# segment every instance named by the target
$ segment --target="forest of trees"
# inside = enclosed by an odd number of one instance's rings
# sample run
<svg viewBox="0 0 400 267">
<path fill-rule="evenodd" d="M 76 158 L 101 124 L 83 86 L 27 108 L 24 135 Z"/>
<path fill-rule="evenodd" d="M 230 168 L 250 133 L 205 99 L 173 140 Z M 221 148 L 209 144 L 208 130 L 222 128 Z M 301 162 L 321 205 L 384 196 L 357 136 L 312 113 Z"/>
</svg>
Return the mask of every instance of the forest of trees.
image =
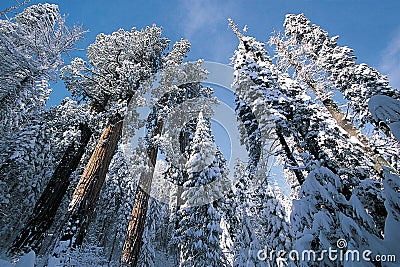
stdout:
<svg viewBox="0 0 400 267">
<path fill-rule="evenodd" d="M 9 266 L 56 266 L 398 266 L 400 260 L 400 91 L 391 87 L 386 76 L 366 64 L 358 63 L 353 49 L 337 44 L 337 38 L 308 20 L 304 14 L 288 14 L 284 20 L 284 32 L 274 34 L 265 44 L 238 29 L 233 20 L 227 21 L 237 39 L 238 46 L 232 57 L 235 110 L 242 142 L 247 150 L 247 161 L 237 160 L 230 176 L 227 162 L 211 129 L 214 105 L 218 103 L 213 88 L 204 83 L 208 74 L 201 61 L 186 61 L 191 42 L 183 39 L 172 44 L 159 27 L 152 25 L 143 29 L 119 30 L 111 34 L 101 34 L 86 48 L 87 58 L 74 58 L 68 62 L 67 54 L 86 33 L 80 26 L 70 26 L 55 4 L 30 5 L 13 17 L 3 15 L 0 24 L 0 266 Z M 54 106 L 46 106 L 51 90 L 49 83 L 59 77 L 72 95 Z M 151 190 L 168 190 L 168 200 L 152 198 Z M 277 178 L 271 175 L 271 161 L 282 168 Z M 347 257 L 355 251 L 360 252 L 360 261 Z M 150 111 L 146 119 L 140 115 L 143 107 Z M 341 251 L 334 258 L 327 250 Z M 387 256 L 387 262 L 377 260 L 379 255 Z M 304 258 L 303 251 L 316 253 Z M 363 259 L 365 250 L 371 252 Z"/>
</svg>

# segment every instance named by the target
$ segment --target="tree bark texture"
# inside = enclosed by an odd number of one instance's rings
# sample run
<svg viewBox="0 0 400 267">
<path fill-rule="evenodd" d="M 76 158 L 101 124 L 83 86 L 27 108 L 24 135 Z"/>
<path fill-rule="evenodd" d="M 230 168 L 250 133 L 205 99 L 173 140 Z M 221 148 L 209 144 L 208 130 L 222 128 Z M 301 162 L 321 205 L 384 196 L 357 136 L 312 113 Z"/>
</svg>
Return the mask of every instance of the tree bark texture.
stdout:
<svg viewBox="0 0 400 267">
<path fill-rule="evenodd" d="M 146 219 L 149 197 L 150 197 L 149 193 L 151 189 L 152 179 L 157 158 L 158 150 L 158 145 L 152 145 L 147 148 L 147 152 L 150 170 L 148 173 L 144 174 L 139 178 L 139 182 L 136 191 L 131 217 L 128 226 L 125 240 L 121 256 L 120 266 L 136 266 L 139 259 L 139 255 L 142 244 L 142 237 Z M 157 118 L 158 114 L 156 109 L 169 105 L 178 105 L 188 99 L 193 99 L 200 96 L 200 89 L 201 85 L 198 83 L 189 83 L 178 86 L 181 88 L 186 90 L 178 90 L 175 92 L 166 93 L 159 101 L 155 109 L 155 113 L 150 117 L 152 128 L 147 129 L 151 131 L 151 137 L 161 136 L 164 124 L 163 121 Z"/>
<path fill-rule="evenodd" d="M 68 208 L 68 222 L 66 228 L 62 234 L 61 241 L 71 239 L 74 247 L 81 245 L 97 203 L 100 193 L 102 187 L 112 158 L 115 153 L 118 143 L 121 137 L 123 121 L 122 117 L 117 115 L 112 119 L 104 130 L 89 160 L 74 192 Z"/>
<path fill-rule="evenodd" d="M 139 255 L 142 244 L 142 237 L 146 219 L 149 197 L 150 197 L 149 193 L 151 189 L 152 178 L 157 159 L 158 150 L 158 146 L 153 146 L 147 149 L 150 170 L 149 173 L 143 174 L 140 178 L 136 191 L 131 217 L 129 221 L 125 240 L 121 256 L 121 266 L 136 266 L 139 259 Z M 163 126 L 163 122 L 158 120 L 154 135 L 161 135 Z"/>
<path fill-rule="evenodd" d="M 51 178 L 40 197 L 35 206 L 33 212 L 30 216 L 27 223 L 21 232 L 17 237 L 9 250 L 11 253 L 15 253 L 24 248 L 29 247 L 37 253 L 39 253 L 43 239 L 44 239 L 46 232 L 51 226 L 54 220 L 56 213 L 67 190 L 70 184 L 70 176 L 77 168 L 85 151 L 85 149 L 92 135 L 91 130 L 86 125 L 82 124 L 80 126 L 81 136 L 78 148 L 74 142 L 66 149 L 60 162 L 56 168 Z"/>
<path fill-rule="evenodd" d="M 61 204 L 62 200 L 66 193 L 71 182 L 70 177 L 72 173 L 76 170 L 85 152 L 87 146 L 93 133 L 87 125 L 82 122 L 79 126 L 81 133 L 81 139 L 77 148 L 75 142 L 69 146 L 64 153 L 52 176 L 49 181 L 35 206 L 34 210 L 24 228 L 14 241 L 9 251 L 12 255 L 25 247 L 29 247 L 37 253 L 41 251 L 42 243 L 46 233 L 51 227 L 56 215 L 57 211 Z M 94 102 L 90 112 L 94 113 L 104 111 L 104 107 L 108 100 L 107 96 L 103 102 Z"/>
</svg>

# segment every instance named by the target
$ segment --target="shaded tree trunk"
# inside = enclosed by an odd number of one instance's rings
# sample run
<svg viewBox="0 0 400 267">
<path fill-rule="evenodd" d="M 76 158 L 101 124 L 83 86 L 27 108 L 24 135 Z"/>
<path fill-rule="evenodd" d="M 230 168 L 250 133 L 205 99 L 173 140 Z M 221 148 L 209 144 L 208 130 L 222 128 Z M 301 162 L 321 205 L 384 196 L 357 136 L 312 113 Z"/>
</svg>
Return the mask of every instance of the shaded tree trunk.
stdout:
<svg viewBox="0 0 400 267">
<path fill-rule="evenodd" d="M 331 115 L 342 129 L 347 132 L 348 135 L 361 143 L 363 147 L 362 148 L 372 159 L 374 164 L 374 168 L 378 173 L 383 180 L 382 166 L 386 166 L 391 167 L 391 166 L 378 152 L 373 149 L 366 136 L 363 135 L 352 122 L 347 119 L 346 116 L 332 99 L 323 97 L 323 93 L 318 90 L 316 85 L 314 79 L 307 74 L 303 73 L 301 65 L 292 58 L 288 51 L 279 43 L 275 43 L 276 47 L 280 52 L 285 53 L 285 56 L 290 64 L 299 75 L 300 73 L 300 77 L 321 101 Z"/>
<path fill-rule="evenodd" d="M 322 101 L 322 102 L 332 116 L 341 128 L 345 130 L 349 135 L 357 140 L 363 145 L 363 149 L 372 159 L 374 163 L 374 168 L 378 173 L 383 180 L 382 171 L 382 166 L 386 166 L 390 167 L 391 166 L 377 151 L 373 150 L 371 145 L 366 137 L 347 119 L 346 120 L 346 115 L 342 112 L 334 101 L 330 99 L 326 99 Z M 313 86 L 312 89 L 314 92 L 316 91 Z"/>
<path fill-rule="evenodd" d="M 195 119 L 189 122 L 188 122 L 180 133 L 179 140 L 180 150 L 181 154 L 186 156 L 185 162 L 189 159 L 190 152 L 192 148 L 191 145 L 196 128 L 197 124 L 197 119 Z M 178 211 L 183 204 L 182 194 L 183 192 L 183 185 L 188 179 L 189 175 L 185 169 L 183 169 L 182 172 L 182 181 L 178 181 L 177 197 L 176 204 L 176 210 Z"/>
<path fill-rule="evenodd" d="M 283 151 L 284 151 L 287 158 L 294 168 L 292 169 L 291 169 L 294 173 L 299 184 L 300 185 L 304 184 L 305 178 L 303 174 L 299 168 L 298 169 L 299 166 L 295 158 L 292 153 L 292 152 L 285 139 L 283 135 L 281 130 L 277 128 L 276 131 L 277 136 L 281 146 L 282 146 Z"/>
<path fill-rule="evenodd" d="M 37 253 L 39 252 L 43 240 L 46 232 L 51 226 L 54 220 L 56 213 L 67 190 L 70 184 L 70 176 L 75 169 L 77 168 L 92 134 L 91 130 L 85 125 L 81 123 L 80 127 L 81 135 L 79 145 L 77 148 L 75 143 L 70 144 L 66 150 L 60 162 L 56 168 L 50 180 L 36 204 L 28 222 L 16 239 L 9 250 L 10 253 L 15 253 L 25 247 L 29 247 Z"/>
<path fill-rule="evenodd" d="M 147 174 L 140 176 L 133 205 L 131 217 L 129 221 L 125 240 L 120 261 L 120 266 L 136 266 L 139 259 L 139 255 L 142 244 L 142 237 L 146 219 L 149 197 L 150 197 L 149 193 L 151 189 L 152 179 L 157 159 L 158 149 L 158 145 L 151 145 L 147 148 L 148 164 L 150 170 Z M 164 124 L 163 121 L 158 119 L 158 109 L 168 105 L 168 106 L 182 103 L 188 99 L 193 99 L 200 96 L 201 83 L 189 83 L 178 86 L 182 89 L 186 90 L 178 90 L 175 92 L 166 93 L 159 101 L 152 115 L 147 120 L 151 121 L 149 129 L 151 138 L 160 135 L 161 136 Z M 207 94 L 203 96 L 210 97 Z"/>
<path fill-rule="evenodd" d="M 71 181 L 70 178 L 71 174 L 77 169 L 87 146 L 93 133 L 87 125 L 82 122 L 79 127 L 81 134 L 80 142 L 78 148 L 76 148 L 76 144 L 71 144 L 64 153 L 61 160 L 40 197 L 26 225 L 13 243 L 9 250 L 10 253 L 15 253 L 25 247 L 29 247 L 37 253 L 39 253 L 46 231 L 50 229 L 63 198 L 67 191 Z M 91 108 L 91 112 L 96 113 L 104 111 L 104 107 L 110 96 L 106 96 L 104 100 L 100 102 L 96 101 Z"/>
<path fill-rule="evenodd" d="M 197 119 L 191 121 L 184 127 L 180 133 L 179 138 L 180 151 L 182 155 L 185 155 L 186 157 L 185 161 L 187 162 L 190 154 L 191 148 L 191 143 L 193 140 L 193 136 L 195 132 L 197 124 Z M 173 225 L 175 230 L 178 229 L 180 219 L 179 218 L 178 212 L 183 204 L 182 194 L 183 192 L 183 185 L 188 179 L 189 175 L 184 168 L 180 170 L 182 175 L 182 179 L 178 179 L 174 181 L 177 187 L 176 192 L 176 203 L 171 212 L 174 216 Z"/>
<path fill-rule="evenodd" d="M 151 189 L 152 178 L 157 159 L 158 150 L 158 146 L 153 146 L 147 149 L 149 164 L 151 170 L 149 173 L 143 174 L 140 178 L 136 191 L 131 217 L 129 221 L 126 236 L 121 255 L 121 266 L 136 266 L 139 259 L 139 255 L 142 244 L 142 237 L 146 219 L 149 197 L 150 197 L 149 193 Z M 161 135 L 163 126 L 163 121 L 158 121 L 154 132 L 154 136 Z"/>
<path fill-rule="evenodd" d="M 115 152 L 122 133 L 123 118 L 118 115 L 112 119 L 104 130 L 88 162 L 77 186 L 73 194 L 72 199 L 69 205 L 67 214 L 68 222 L 66 228 L 63 232 L 61 237 L 61 241 L 70 240 L 73 247 L 81 245 L 94 211 L 103 184 L 112 158 Z"/>
<path fill-rule="evenodd" d="M 251 174 L 253 174 L 257 168 L 258 163 L 261 157 L 262 144 L 261 140 L 259 127 L 259 123 L 256 118 L 251 109 L 247 104 L 243 102 L 236 96 L 235 100 L 236 104 L 235 110 L 239 119 L 243 123 L 247 136 L 247 142 L 249 157 L 248 168 Z"/>
</svg>

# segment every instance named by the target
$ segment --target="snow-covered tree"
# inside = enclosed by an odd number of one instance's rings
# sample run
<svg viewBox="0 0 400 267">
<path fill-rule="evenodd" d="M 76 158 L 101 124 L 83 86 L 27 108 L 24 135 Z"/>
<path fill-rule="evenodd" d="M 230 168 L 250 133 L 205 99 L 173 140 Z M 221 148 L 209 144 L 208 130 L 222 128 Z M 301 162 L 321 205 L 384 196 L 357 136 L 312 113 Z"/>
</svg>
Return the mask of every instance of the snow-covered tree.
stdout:
<svg viewBox="0 0 400 267">
<path fill-rule="evenodd" d="M 183 185 L 188 179 L 188 174 L 185 166 L 191 154 L 193 139 L 197 124 L 197 118 L 186 123 L 181 130 L 179 136 L 179 147 L 181 159 L 178 166 L 176 166 L 176 160 L 171 161 L 169 158 L 166 159 L 168 166 L 164 174 L 164 178 L 171 183 L 174 187 L 171 191 L 169 197 L 169 220 L 168 231 L 170 235 L 168 239 L 168 245 L 169 249 L 179 263 L 179 239 L 177 235 L 177 231 L 179 224 L 179 222 L 182 218 L 180 209 L 183 204 L 182 195 L 183 189 Z"/>
<path fill-rule="evenodd" d="M 330 37 L 328 33 L 315 24 L 311 25 L 311 22 L 302 14 L 296 15 L 292 14 L 288 14 L 284 23 L 286 36 L 293 40 L 293 45 L 303 47 L 303 52 L 311 64 L 315 64 L 315 67 L 323 69 L 328 75 L 330 81 L 334 84 L 336 88 L 342 92 L 344 97 L 350 101 L 349 105 L 355 115 L 363 122 L 369 117 L 371 119 L 368 109 L 368 101 L 372 95 L 385 95 L 390 96 L 396 99 L 400 98 L 400 92 L 390 86 L 387 78 L 371 67 L 365 64 L 357 64 L 355 55 L 353 50 L 345 46 L 341 47 L 337 43 L 338 36 Z"/>
<path fill-rule="evenodd" d="M 293 170 L 300 184 L 304 179 L 303 174 L 296 168 L 299 164 L 293 154 L 285 136 L 288 132 L 284 122 L 276 123 L 275 117 L 280 118 L 279 110 L 274 107 L 270 108 L 271 104 L 281 102 L 288 103 L 291 101 L 277 90 L 266 90 L 263 88 L 271 88 L 278 87 L 275 75 L 265 65 L 273 66 L 264 48 L 264 44 L 256 41 L 253 37 L 243 36 L 237 29 L 233 22 L 229 22 L 240 40 L 240 44 L 233 58 L 233 62 L 235 65 L 235 76 L 234 84 L 237 96 L 249 106 L 259 123 L 259 128 L 261 132 L 262 144 L 264 144 L 270 139 L 272 135 L 276 134 L 283 149 L 282 150 L 286 155 L 286 161 L 285 165 L 289 167 L 294 166 Z M 288 88 L 287 92 L 293 95 L 298 88 Z M 285 112 L 289 113 L 294 106 L 287 108 Z M 294 105 L 294 101 L 288 105 Z"/>
<path fill-rule="evenodd" d="M 398 231 L 400 224 L 400 209 L 399 205 L 400 201 L 400 179 L 399 175 L 395 173 L 390 169 L 386 167 L 384 175 L 385 179 L 383 182 L 384 186 L 385 198 L 385 206 L 387 210 L 388 214 L 385 224 L 385 236 L 386 246 L 388 251 L 392 251 L 398 255 L 398 250 L 397 252 L 395 248 L 396 240 L 399 240 L 400 236 Z"/>
<path fill-rule="evenodd" d="M 211 96 L 213 92 L 210 88 L 204 87 L 200 83 L 205 80 L 207 72 L 202 66 L 202 59 L 195 62 L 189 62 L 182 64 L 184 58 L 190 47 L 189 41 L 181 40 L 176 43 L 171 52 L 167 54 L 163 61 L 160 83 L 152 91 L 154 98 L 152 99 L 150 107 L 152 111 L 147 120 L 146 126 L 147 156 L 145 159 L 150 169 L 154 169 L 157 159 L 158 151 L 162 152 L 168 160 L 179 161 L 182 157 L 179 147 L 179 137 L 180 126 L 194 118 L 194 114 L 203 107 L 209 107 L 207 103 L 214 100 Z M 138 260 L 141 243 L 141 237 L 144 227 L 146 216 L 146 209 L 152 185 L 152 179 L 153 171 L 149 171 L 148 175 L 143 175 L 139 180 L 139 185 L 135 197 L 134 204 L 121 259 L 122 264 L 134 264 Z"/>
<path fill-rule="evenodd" d="M 242 143 L 244 143 L 248 152 L 249 161 L 248 164 L 250 172 L 255 172 L 261 155 L 261 150 L 262 144 L 260 136 L 260 131 L 258 122 L 251 109 L 243 100 L 236 96 L 235 103 L 236 101 L 236 107 L 235 109 L 241 126 L 239 129 L 242 139 Z"/>
<path fill-rule="evenodd" d="M 385 96 L 394 100 L 400 98 L 400 92 L 390 86 L 387 78 L 371 67 L 363 63 L 357 65 L 354 51 L 346 46 L 339 46 L 337 42 L 338 36 L 330 37 L 328 33 L 318 26 L 313 24 L 302 14 L 297 15 L 287 14 L 285 22 L 285 38 L 276 35 L 269 41 L 276 46 L 280 65 L 285 68 L 292 67 L 296 71 L 296 76 L 310 88 L 322 102 L 342 128 L 355 139 L 357 139 L 364 145 L 366 153 L 373 157 L 379 171 L 380 166 L 387 166 L 388 162 L 374 150 L 370 140 L 362 134 L 355 126 L 362 126 L 368 123 L 372 123 L 393 142 L 393 136 L 388 126 L 392 121 L 378 119 L 368 107 L 369 102 L 373 96 L 380 95 Z M 338 104 L 332 99 L 335 89 L 339 91 L 347 101 L 347 113 L 341 111 Z M 398 154 L 399 145 L 396 141 L 385 148 L 392 164 L 397 164 L 398 159 L 392 161 L 394 148 L 394 156 Z"/>
<path fill-rule="evenodd" d="M 0 12 L 0 17 L 5 16 L 7 19 L 7 13 L 11 12 L 10 11 L 18 9 L 27 4 L 31 1 L 29 0 L 25 0 L 21 2 L 19 2 L 16 4 L 15 5 L 11 5 L 5 9 L 1 11 Z"/>
<path fill-rule="evenodd" d="M 245 125 L 255 127 L 259 134 L 257 139 L 252 138 L 258 142 L 257 146 L 258 156 L 256 162 L 252 157 L 252 150 L 251 143 L 247 146 L 249 151 L 249 164 L 245 171 L 237 173 L 237 178 L 234 182 L 234 191 L 229 202 L 234 202 L 238 203 L 233 213 L 236 218 L 232 223 L 236 233 L 232 231 L 233 246 L 235 249 L 233 266 L 251 265 L 248 266 L 264 266 L 265 262 L 257 258 L 257 252 L 263 249 L 261 242 L 257 237 L 261 237 L 260 230 L 253 226 L 259 222 L 256 213 L 260 212 L 254 210 L 256 206 L 262 208 L 265 194 L 264 190 L 268 185 L 267 179 L 268 174 L 266 169 L 261 166 L 264 159 L 268 162 L 268 156 L 263 154 L 263 147 L 268 145 L 271 140 L 273 140 L 275 128 L 273 114 L 268 106 L 262 85 L 263 79 L 266 75 L 271 74 L 269 70 L 265 71 L 254 62 L 254 53 L 261 58 L 267 57 L 266 53 L 263 49 L 263 44 L 256 41 L 254 38 L 243 36 L 231 20 L 230 24 L 240 41 L 239 50 L 235 52 L 233 59 L 235 65 L 234 80 L 235 93 L 242 104 L 238 106 L 238 111 L 240 116 L 241 110 L 248 110 L 257 124 L 251 122 L 251 118 L 239 117 Z M 302 173 L 298 172 L 301 181 Z M 253 81 L 259 79 L 255 85 Z M 251 141 L 251 134 L 247 140 Z M 285 143 L 287 147 L 286 141 L 282 138 Z"/>
<path fill-rule="evenodd" d="M 44 4 L 38 4 L 27 8 L 13 18 L 5 20 L 0 20 L 0 52 L 3 59 L 0 66 L 0 118 L 2 122 L 0 128 L 0 146 L 2 177 L 1 176 L 2 189 L 1 196 L 5 217 L 3 231 L 9 227 L 8 237 L 2 236 L 2 245 L 9 245 L 9 238 L 13 239 L 21 228 L 35 205 L 38 201 L 55 166 L 56 161 L 60 158 L 59 149 L 63 150 L 72 141 L 79 139 L 79 131 L 76 123 L 81 117 L 76 107 L 69 109 L 68 104 L 64 105 L 52 110 L 45 110 L 45 105 L 51 91 L 48 82 L 50 78 L 54 78 L 58 69 L 63 63 L 61 55 L 72 48 L 83 33 L 79 27 L 69 28 L 65 23 L 65 19 L 59 12 L 58 5 Z M 64 142 L 60 142 L 60 137 L 70 135 Z M 63 109 L 68 112 L 56 114 Z M 7 215 L 10 211 L 12 216 Z"/>
<path fill-rule="evenodd" d="M 254 227 L 256 230 L 256 235 L 265 253 L 264 257 L 269 266 L 275 266 L 277 263 L 278 252 L 282 250 L 287 252 L 292 250 L 293 235 L 290 223 L 289 222 L 289 216 L 287 215 L 284 207 L 274 191 L 280 192 L 278 187 L 272 186 L 265 181 L 252 192 L 253 199 L 256 199 L 249 208 Z"/>
<path fill-rule="evenodd" d="M 180 68 L 183 60 L 190 47 L 190 43 L 186 40 L 181 40 L 176 43 L 171 51 L 163 60 L 163 68 L 161 74 L 161 79 L 158 86 L 152 90 L 153 97 L 151 105 L 152 111 L 147 119 L 146 128 L 147 132 L 146 141 L 146 156 L 143 160 L 149 169 L 145 174 L 140 176 L 135 196 L 134 203 L 121 258 L 121 264 L 136 264 L 138 260 L 142 242 L 141 242 L 146 220 L 147 209 L 154 171 L 160 146 L 164 143 L 163 151 L 170 159 L 174 156 L 164 151 L 170 151 L 167 147 L 166 143 L 171 143 L 170 139 L 161 141 L 161 137 L 166 119 L 176 107 L 189 99 L 198 97 L 203 94 L 201 92 L 202 87 L 199 85 L 199 81 L 203 79 L 205 72 L 201 67 L 201 62 L 190 64 L 185 64 L 183 69 Z"/>
<path fill-rule="evenodd" d="M 209 119 L 203 118 L 202 111 L 198 118 L 196 130 L 194 135 L 192 151 L 189 159 L 186 165 L 188 174 L 188 179 L 184 184 L 184 190 L 182 194 L 182 198 L 184 203 L 181 208 L 182 215 L 182 219 L 179 223 L 178 234 L 179 232 L 179 246 L 181 251 L 180 262 L 180 266 L 225 266 L 225 258 L 220 246 L 220 236 L 222 232 L 220 226 L 220 217 L 216 202 L 222 192 L 218 180 L 221 180 L 225 171 L 223 165 L 225 161 L 217 151 L 211 131 Z M 206 201 L 211 197 L 217 198 L 210 203 Z"/>
<path fill-rule="evenodd" d="M 19 167 L 23 167 L 28 173 L 19 172 L 19 174 L 14 173 L 13 175 L 21 175 L 17 181 L 19 185 L 13 185 L 17 191 L 13 193 L 9 192 L 12 195 L 16 194 L 22 197 L 26 197 L 25 192 L 30 196 L 24 205 L 26 205 L 20 212 L 26 215 L 18 217 L 18 227 L 16 233 L 20 232 L 18 236 L 14 236 L 15 239 L 11 248 L 11 252 L 16 252 L 20 249 L 27 248 L 33 249 L 37 252 L 45 235 L 45 231 L 49 229 L 52 224 L 58 205 L 64 195 L 55 194 L 54 192 L 60 188 L 68 188 L 70 180 L 53 182 L 51 177 L 60 164 L 58 162 L 63 156 L 62 152 L 69 147 L 76 149 L 84 150 L 85 148 L 79 146 L 80 142 L 88 137 L 82 129 L 82 124 L 87 118 L 84 106 L 78 106 L 73 100 L 66 99 L 58 106 L 53 107 L 45 112 L 40 118 L 36 118 L 34 121 L 39 127 L 31 130 L 31 134 L 37 135 L 34 137 L 30 136 L 28 140 L 16 143 L 17 147 L 13 148 L 13 143 L 8 146 L 9 149 L 15 149 L 13 153 L 22 153 L 23 161 L 5 162 L 5 165 L 13 168 L 15 173 L 19 168 L 12 165 L 19 162 Z M 24 202 L 17 198 L 12 198 L 20 204 L 13 205 L 14 209 Z M 24 142 L 31 143 L 30 149 L 27 152 Z M 13 215 L 20 214 L 15 209 Z M 21 127 L 22 132 L 27 130 Z M 40 148 L 41 154 L 36 150 Z M 13 184 L 9 181 L 9 187 Z M 30 157 L 32 160 L 25 160 Z M 14 143 L 15 139 L 10 142 Z M 33 186 L 26 186 L 29 184 Z"/>
<path fill-rule="evenodd" d="M 234 57 L 236 81 L 241 94 L 255 110 L 263 108 L 259 121 L 263 123 L 272 122 L 268 124 L 275 128 L 279 140 L 279 132 L 285 141 L 289 137 L 293 140 L 297 154 L 284 148 L 284 155 L 290 163 L 291 157 L 303 164 L 291 167 L 298 172 L 300 165 L 308 177 L 298 181 L 301 185 L 300 194 L 292 214 L 293 227 L 297 238 L 296 245 L 299 250 L 309 249 L 312 243 L 313 249 L 317 250 L 327 246 L 333 246 L 337 237 L 341 235 L 347 237 L 354 248 L 362 248 L 368 243 L 360 241 L 367 240 L 375 243 L 379 235 L 373 220 L 366 212 L 367 208 L 378 224 L 380 219 L 373 211 L 379 210 L 367 206 L 363 207 L 358 196 L 367 199 L 362 204 L 370 204 L 369 197 L 356 193 L 363 188 L 359 185 L 369 181 L 370 189 L 378 207 L 382 202 L 380 195 L 381 187 L 373 184 L 373 180 L 376 175 L 371 167 L 368 158 L 363 155 L 363 151 L 336 127 L 334 122 L 324 110 L 310 99 L 296 82 L 290 79 L 287 74 L 280 73 L 268 57 L 261 43 L 256 42 L 254 38 L 237 34 L 240 40 L 239 48 Z M 333 222 L 329 229 L 336 229 L 325 234 L 319 224 L 325 221 L 317 217 L 321 215 L 312 207 L 325 206 L 324 202 L 330 199 L 337 200 L 332 202 L 333 207 L 343 202 L 341 209 L 329 209 L 330 213 L 325 215 L 333 216 L 334 220 L 326 217 L 326 222 Z M 331 188 L 328 194 L 323 194 L 317 183 L 312 182 L 315 177 L 319 177 L 319 183 L 326 188 Z M 311 198 L 315 199 L 322 199 L 320 204 L 312 206 L 307 205 Z M 357 230 L 357 235 L 352 237 L 352 227 Z M 302 236 L 309 238 L 307 242 L 303 242 Z M 285 142 L 280 143 L 285 148 Z M 315 197 L 322 194 L 321 198 Z"/>
<path fill-rule="evenodd" d="M 212 105 L 217 104 L 212 88 L 202 86 L 208 72 L 202 68 L 202 61 L 182 63 L 191 47 L 187 40 L 179 40 L 168 53 L 169 40 L 161 36 L 161 28 L 154 26 L 141 30 L 119 30 L 111 34 L 100 34 L 88 49 L 88 61 L 77 58 L 61 69 L 61 76 L 75 99 L 65 98 L 58 107 L 44 108 L 50 93 L 49 83 L 63 63 L 61 55 L 72 47 L 82 34 L 80 27 L 68 28 L 56 5 L 40 4 L 29 7 L 13 18 L 0 21 L 0 150 L 0 255 L 8 249 L 13 262 L 26 251 L 19 263 L 29 261 L 32 266 L 36 254 L 38 266 L 255 266 L 336 266 L 348 263 L 324 258 L 289 261 L 287 253 L 293 249 L 301 252 L 313 250 L 318 258 L 329 248 L 345 250 L 372 250 L 374 254 L 396 254 L 400 222 L 398 169 L 400 145 L 398 140 L 400 93 L 389 85 L 387 78 L 366 64 L 357 64 L 352 50 L 338 45 L 334 37 L 310 22 L 303 14 L 286 16 L 284 36 L 275 35 L 269 42 L 276 46 L 277 57 L 270 59 L 263 43 L 241 33 L 231 19 L 230 25 L 240 41 L 233 57 L 236 112 L 241 140 L 248 152 L 248 161 L 237 161 L 232 181 L 228 181 L 226 162 L 211 133 Z M 271 165 L 274 158 L 283 171 L 276 182 L 271 179 Z M 344 112 L 332 96 L 337 91 L 347 100 L 348 110 Z M 138 113 L 143 106 L 149 107 L 150 113 L 146 119 Z M 133 137 L 142 130 L 146 135 L 132 144 Z M 375 135 L 361 134 L 372 127 Z M 290 191 L 282 190 L 285 180 Z M 362 262 L 366 266 L 373 266 L 374 262 Z"/>
<path fill-rule="evenodd" d="M 8 20 L 0 20 L 0 50 L 2 57 L 0 68 L 0 116 L 2 123 L 0 130 L 2 136 L 17 129 L 22 122 L 27 119 L 28 115 L 39 111 L 43 108 L 50 92 L 46 85 L 49 78 L 54 78 L 58 69 L 63 63 L 61 56 L 63 53 L 73 48 L 77 40 L 79 40 L 83 32 L 79 27 L 69 28 L 65 23 L 65 19 L 59 12 L 58 6 L 53 4 L 38 4 L 27 8 L 13 18 Z"/>
<path fill-rule="evenodd" d="M 147 215 L 146 223 L 142 238 L 143 244 L 141 248 L 140 257 L 138 262 L 138 266 L 143 266 L 156 267 L 161 260 L 168 260 L 166 259 L 158 259 L 157 256 L 168 251 L 165 247 L 162 247 L 165 241 L 160 239 L 166 237 L 163 235 L 157 236 L 162 232 L 160 231 L 166 229 L 166 225 L 163 225 L 165 215 L 167 215 L 167 209 L 164 208 L 168 207 L 162 203 L 158 202 L 155 198 L 151 198 L 149 202 L 149 209 Z M 158 250 L 156 253 L 156 249 Z"/>
<path fill-rule="evenodd" d="M 102 255 L 103 261 L 107 261 L 110 265 L 116 265 L 118 264 L 125 234 L 125 230 L 126 226 L 132 206 L 130 201 L 134 196 L 136 185 L 136 180 L 131 171 L 124 152 L 119 149 L 113 157 L 106 179 L 105 184 L 101 192 L 94 219 L 88 230 L 88 236 L 84 241 L 82 247 L 84 248 L 96 246 L 102 249 Z M 129 161 L 140 161 L 141 154 L 140 152 L 143 146 L 138 145 L 136 152 Z M 143 166 L 138 165 L 138 169 Z"/>
<path fill-rule="evenodd" d="M 376 127 L 375 128 L 372 134 L 372 142 L 379 153 L 386 156 L 386 157 L 392 166 L 395 170 L 400 171 L 400 157 L 399 159 L 400 151 L 400 115 L 398 111 L 400 110 L 400 99 L 395 99 L 389 96 L 383 95 L 374 95 L 369 99 L 368 103 L 368 107 L 371 115 L 374 120 L 378 125 L 382 125 L 386 130 L 386 134 L 382 134 L 380 129 Z M 387 138 L 388 133 L 389 129 L 393 138 Z"/>
<path fill-rule="evenodd" d="M 61 236 L 61 241 L 70 240 L 73 246 L 81 245 L 92 216 L 111 161 L 121 137 L 123 121 L 127 105 L 134 109 L 143 104 L 143 95 L 146 91 L 145 82 L 149 82 L 160 67 L 162 53 L 167 47 L 169 41 L 161 36 L 161 29 L 155 26 L 139 31 L 134 28 L 129 32 L 122 29 L 109 35 L 99 34 L 95 42 L 88 47 L 88 57 L 90 64 L 79 58 L 74 59 L 72 63 L 61 70 L 61 75 L 74 97 L 89 101 L 96 111 L 104 111 L 108 121 L 75 190 L 68 208 L 68 222 Z"/>
</svg>

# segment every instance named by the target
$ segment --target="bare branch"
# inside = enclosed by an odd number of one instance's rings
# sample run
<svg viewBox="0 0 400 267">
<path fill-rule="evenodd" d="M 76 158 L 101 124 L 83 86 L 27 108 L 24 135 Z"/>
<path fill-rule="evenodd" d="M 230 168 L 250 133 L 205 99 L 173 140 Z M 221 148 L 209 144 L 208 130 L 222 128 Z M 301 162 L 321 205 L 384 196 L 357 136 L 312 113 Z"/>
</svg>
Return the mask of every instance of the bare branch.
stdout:
<svg viewBox="0 0 400 267">
<path fill-rule="evenodd" d="M 24 1 L 20 3 L 17 0 L 17 4 L 9 7 L 2 11 L 0 11 L 0 17 L 7 15 L 5 14 L 13 10 L 18 9 L 23 6 L 29 3 L 31 1 L 29 0 L 24 0 Z"/>
<path fill-rule="evenodd" d="M 241 40 L 243 36 L 239 29 L 237 27 L 233 20 L 230 18 L 228 18 L 229 25 L 232 29 L 235 34 L 239 39 L 240 40 Z"/>
</svg>

